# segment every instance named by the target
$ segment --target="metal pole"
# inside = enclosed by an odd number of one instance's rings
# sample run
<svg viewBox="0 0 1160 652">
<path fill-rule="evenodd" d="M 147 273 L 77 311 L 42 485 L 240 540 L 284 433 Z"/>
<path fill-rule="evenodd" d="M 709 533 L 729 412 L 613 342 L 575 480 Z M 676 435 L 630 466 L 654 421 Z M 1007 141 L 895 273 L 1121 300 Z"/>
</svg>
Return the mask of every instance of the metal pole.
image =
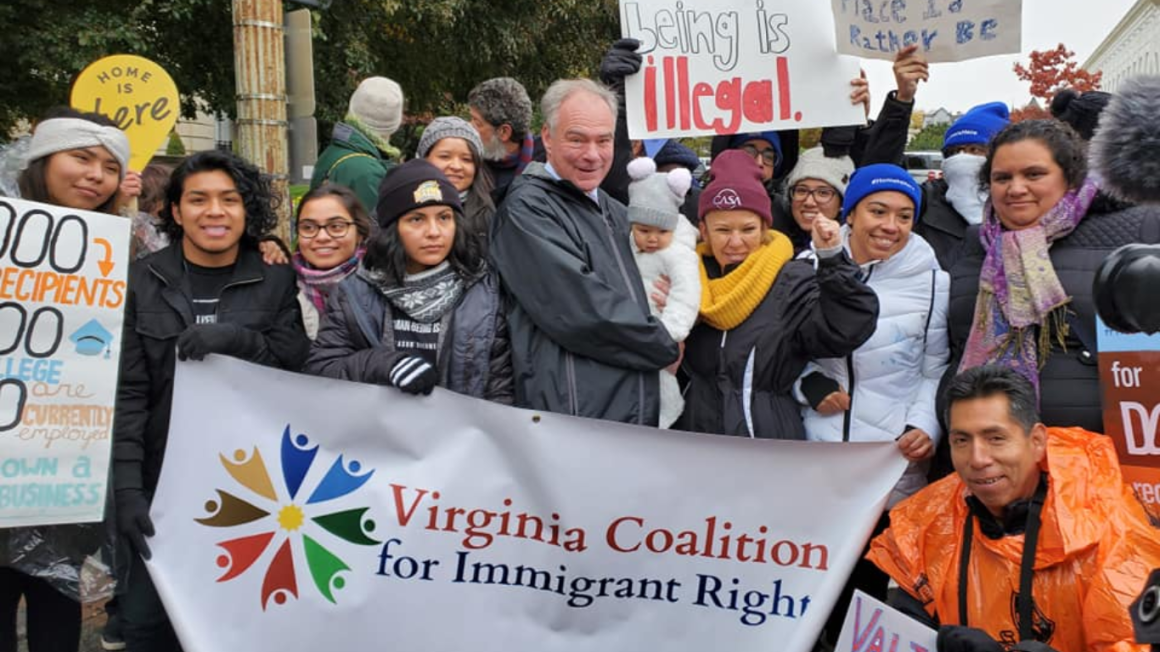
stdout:
<svg viewBox="0 0 1160 652">
<path fill-rule="evenodd" d="M 275 234 L 289 244 L 290 206 L 288 183 L 288 161 L 283 12 L 283 0 L 233 0 L 234 44 L 237 99 L 237 139 L 240 154 L 272 177 L 274 192 L 281 201 L 276 209 L 279 221 Z"/>
</svg>

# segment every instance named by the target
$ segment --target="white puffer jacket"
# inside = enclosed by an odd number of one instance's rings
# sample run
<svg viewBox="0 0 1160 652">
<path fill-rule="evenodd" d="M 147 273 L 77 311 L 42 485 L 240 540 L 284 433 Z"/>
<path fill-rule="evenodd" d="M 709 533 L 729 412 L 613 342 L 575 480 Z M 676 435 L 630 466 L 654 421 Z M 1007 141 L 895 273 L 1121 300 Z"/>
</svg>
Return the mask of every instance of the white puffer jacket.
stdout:
<svg viewBox="0 0 1160 652">
<path fill-rule="evenodd" d="M 798 383 L 795 387 L 796 398 L 803 403 L 803 420 L 809 441 L 842 442 L 894 441 L 909 427 L 921 428 L 937 443 L 941 433 L 935 406 L 938 385 L 948 363 L 947 315 L 949 298 L 949 277 L 939 266 L 932 247 L 918 235 L 912 233 L 906 246 L 888 260 L 871 262 L 862 266 L 865 282 L 877 293 L 880 307 L 877 327 L 872 337 L 849 357 L 816 360 L 809 364 L 801 377 L 819 371 L 836 382 L 851 395 L 851 409 L 846 412 L 825 417 L 809 407 Z M 889 502 L 889 507 L 925 486 L 926 464 L 911 464 L 898 484 Z M 849 253 L 849 228 L 842 226 L 842 236 Z"/>
<path fill-rule="evenodd" d="M 700 264 L 696 251 L 697 230 L 681 217 L 675 230 L 673 240 L 668 248 L 652 253 L 643 253 L 633 244 L 632 249 L 649 301 L 651 313 L 660 319 L 674 341 L 681 342 L 687 338 L 698 317 L 701 297 Z M 675 376 L 663 369 L 660 372 L 660 390 L 661 398 L 659 426 L 668 429 L 684 411 L 684 401 Z M 660 311 L 652 297 L 655 282 L 662 275 L 667 275 L 671 282 L 671 289 L 664 312 Z"/>
</svg>

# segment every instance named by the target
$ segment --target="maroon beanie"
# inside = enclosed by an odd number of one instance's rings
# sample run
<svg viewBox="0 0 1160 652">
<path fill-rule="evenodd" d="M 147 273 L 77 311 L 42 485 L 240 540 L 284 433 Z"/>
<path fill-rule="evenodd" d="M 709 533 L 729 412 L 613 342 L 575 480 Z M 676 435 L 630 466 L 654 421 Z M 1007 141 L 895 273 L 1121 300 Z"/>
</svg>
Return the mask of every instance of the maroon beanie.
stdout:
<svg viewBox="0 0 1160 652">
<path fill-rule="evenodd" d="M 768 227 L 772 227 L 771 200 L 762 182 L 762 171 L 753 157 L 740 150 L 729 150 L 722 153 L 712 162 L 709 185 L 701 192 L 698 215 L 702 222 L 708 213 L 720 210 L 744 210 L 751 211 L 762 219 Z"/>
</svg>

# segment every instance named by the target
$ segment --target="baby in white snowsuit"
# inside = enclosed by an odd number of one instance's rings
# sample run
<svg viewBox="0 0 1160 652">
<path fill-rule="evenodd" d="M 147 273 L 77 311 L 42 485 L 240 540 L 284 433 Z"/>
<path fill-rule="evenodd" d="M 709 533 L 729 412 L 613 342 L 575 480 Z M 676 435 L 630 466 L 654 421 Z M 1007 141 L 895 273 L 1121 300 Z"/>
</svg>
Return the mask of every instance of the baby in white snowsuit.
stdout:
<svg viewBox="0 0 1160 652">
<path fill-rule="evenodd" d="M 695 228 L 681 215 L 680 208 L 691 185 L 691 175 L 687 169 L 679 168 L 667 173 L 657 173 L 655 163 L 651 158 L 643 157 L 632 160 L 627 167 L 630 175 L 628 218 L 632 225 L 632 250 L 648 296 L 652 315 L 657 316 L 675 341 L 682 342 L 688 335 L 698 316 L 701 297 L 699 261 L 695 251 L 697 235 Z M 675 375 L 666 370 L 660 370 L 660 428 L 669 428 L 683 412 L 684 402 Z M 671 280 L 671 288 L 664 310 L 660 311 L 651 297 L 655 283 L 663 274 Z"/>
</svg>

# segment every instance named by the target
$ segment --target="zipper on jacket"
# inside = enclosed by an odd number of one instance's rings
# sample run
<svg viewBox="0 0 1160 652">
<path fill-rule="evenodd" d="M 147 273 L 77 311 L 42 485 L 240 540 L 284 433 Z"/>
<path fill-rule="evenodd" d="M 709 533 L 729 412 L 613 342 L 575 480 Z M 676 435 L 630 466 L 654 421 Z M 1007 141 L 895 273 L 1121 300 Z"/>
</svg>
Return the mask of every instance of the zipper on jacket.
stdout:
<svg viewBox="0 0 1160 652">
<path fill-rule="evenodd" d="M 849 398 L 849 408 L 844 412 L 843 431 L 843 442 L 850 442 L 850 432 L 852 423 L 852 419 L 855 384 L 855 373 L 854 369 L 853 352 L 847 356 L 846 361 L 848 380 L 848 386 L 847 391 Z"/>
<path fill-rule="evenodd" d="M 615 234 L 607 212 L 601 207 L 601 213 L 612 250 L 615 257 L 624 282 L 631 295 L 635 297 L 636 294 L 630 279 L 623 259 L 617 246 Z"/>
<path fill-rule="evenodd" d="M 843 442 L 849 442 L 850 440 L 854 403 L 855 381 L 854 352 L 851 352 L 846 358 L 848 381 L 847 393 L 849 398 L 849 408 L 845 411 L 843 423 Z M 863 284 L 868 284 L 875 267 L 871 266 L 866 270 L 865 279 L 860 279 Z"/>
<path fill-rule="evenodd" d="M 572 353 L 566 351 L 566 355 L 565 360 L 566 366 L 568 397 L 570 409 L 571 416 L 578 416 L 578 405 L 574 364 L 574 357 Z"/>
<path fill-rule="evenodd" d="M 618 265 L 623 280 L 630 295 L 635 299 L 636 293 L 626 268 L 625 264 L 618 247 L 614 230 L 609 216 L 604 207 L 600 205 L 601 216 L 605 226 L 611 248 Z M 638 403 L 640 407 L 637 416 L 637 424 L 643 424 L 643 411 L 646 405 L 646 396 L 643 373 L 638 371 Z M 646 293 L 646 305 L 647 303 L 647 291 Z"/>
<path fill-rule="evenodd" d="M 215 323 L 220 312 L 221 297 L 225 294 L 225 290 L 236 287 L 261 282 L 262 278 L 253 278 L 251 279 L 245 279 L 231 282 L 223 286 L 219 292 L 218 299 L 218 303 L 215 307 Z"/>
</svg>

